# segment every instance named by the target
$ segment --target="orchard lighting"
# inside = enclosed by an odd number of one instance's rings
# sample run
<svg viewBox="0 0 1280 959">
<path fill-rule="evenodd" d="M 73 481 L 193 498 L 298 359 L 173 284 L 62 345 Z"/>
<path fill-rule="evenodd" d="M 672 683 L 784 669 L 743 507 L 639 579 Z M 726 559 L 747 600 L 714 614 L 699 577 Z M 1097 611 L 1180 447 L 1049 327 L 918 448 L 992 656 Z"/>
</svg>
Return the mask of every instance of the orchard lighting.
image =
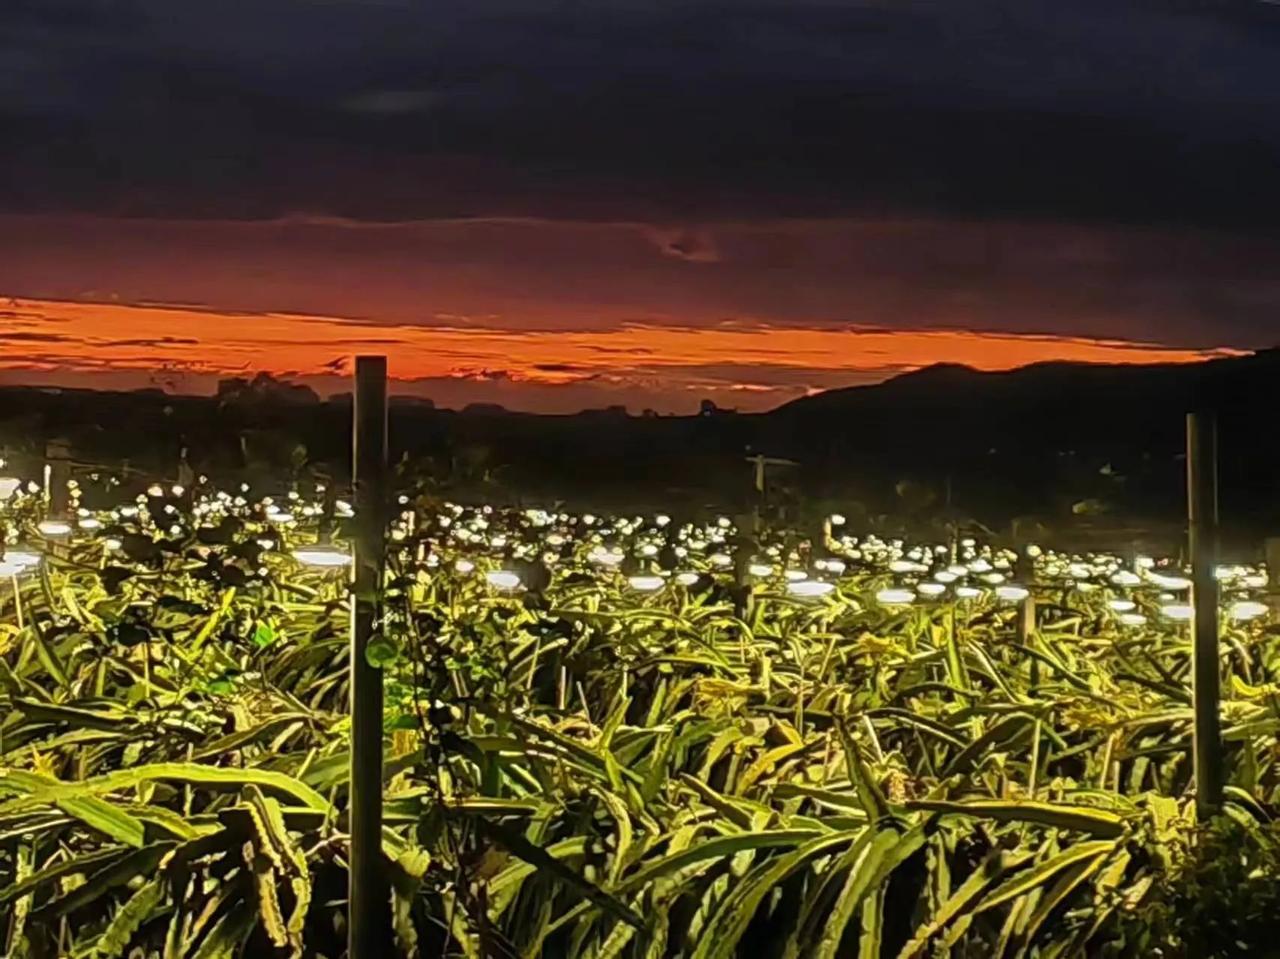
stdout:
<svg viewBox="0 0 1280 959">
<path fill-rule="evenodd" d="M 639 592 L 651 592 L 656 591 L 662 588 L 665 582 L 661 576 L 653 575 L 634 575 L 628 578 L 628 583 L 631 588 Z"/>
<path fill-rule="evenodd" d="M 1238 601 L 1230 605 L 1228 612 L 1229 618 L 1237 622 L 1243 622 L 1253 620 L 1268 614 L 1268 608 L 1266 604 L 1255 601 Z"/>
<path fill-rule="evenodd" d="M 17 566 L 20 572 L 40 564 L 42 558 L 40 554 L 29 550 L 14 549 L 5 551 L 3 561 L 6 566 Z"/>
<path fill-rule="evenodd" d="M 292 556 L 301 564 L 309 567 L 322 568 L 338 568 L 348 566 L 351 562 L 351 557 L 348 552 L 333 547 L 316 546 L 293 550 Z"/>
<path fill-rule="evenodd" d="M 878 603 L 885 606 L 908 606 L 915 602 L 916 595 L 912 590 L 901 588 L 887 588 L 877 592 L 875 597 Z"/>
<path fill-rule="evenodd" d="M 816 598 L 828 595 L 835 589 L 832 583 L 808 579 L 788 582 L 787 591 L 790 595 L 802 598 Z"/>
<path fill-rule="evenodd" d="M 1148 577 L 1151 582 L 1164 589 L 1171 591 L 1182 591 L 1190 588 L 1192 584 L 1190 580 L 1181 576 L 1173 576 L 1155 572 L 1149 572 Z"/>
<path fill-rule="evenodd" d="M 520 587 L 522 581 L 517 573 L 507 570 L 488 571 L 485 575 L 487 583 L 496 589 L 507 591 L 512 591 Z"/>
<path fill-rule="evenodd" d="M 1024 600 L 1029 596 L 1029 592 L 1025 587 L 1014 585 L 999 586 L 995 591 L 995 595 L 1001 600 L 1008 602 L 1019 602 Z"/>
</svg>

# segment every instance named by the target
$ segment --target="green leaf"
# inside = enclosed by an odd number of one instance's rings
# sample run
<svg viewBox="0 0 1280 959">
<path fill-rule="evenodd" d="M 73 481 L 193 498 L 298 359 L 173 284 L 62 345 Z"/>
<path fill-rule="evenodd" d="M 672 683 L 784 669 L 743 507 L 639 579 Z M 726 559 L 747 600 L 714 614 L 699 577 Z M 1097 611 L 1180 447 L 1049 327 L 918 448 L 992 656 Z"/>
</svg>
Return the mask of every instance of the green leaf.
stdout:
<svg viewBox="0 0 1280 959">
<path fill-rule="evenodd" d="M 782 882 L 816 858 L 857 840 L 861 834 L 860 830 L 853 832 L 838 832 L 812 838 L 790 852 L 769 859 L 754 868 L 725 896 L 698 941 L 691 959 L 726 959 L 735 953 L 745 932 L 761 901 Z"/>
<path fill-rule="evenodd" d="M 644 920 L 623 903 L 611 896 L 570 869 L 544 849 L 533 844 L 519 833 L 501 824 L 482 818 L 474 820 L 478 830 L 507 849 L 513 854 L 564 883 L 605 911 L 638 928 L 643 928 Z"/>
<path fill-rule="evenodd" d="M 142 847 L 145 841 L 145 828 L 142 821 L 108 802 L 94 795 L 60 797 L 54 800 L 54 804 L 65 813 L 79 820 L 86 825 L 122 843 L 137 848 Z"/>
<path fill-rule="evenodd" d="M 974 914 L 980 913 L 1003 904 L 1047 883 L 1064 870 L 1082 861 L 1109 854 L 1117 850 L 1117 842 L 1091 841 L 1072 845 L 1062 852 L 1007 880 L 991 894 L 979 902 L 973 909 Z"/>
<path fill-rule="evenodd" d="M 1049 827 L 1087 832 L 1101 837 L 1116 838 L 1126 830 L 1125 819 L 1114 813 L 1090 807 L 1025 800 L 984 800 L 957 802 L 934 800 L 913 800 L 904 804 L 908 809 L 932 811 L 948 815 L 961 815 L 1001 822 L 1027 822 Z"/>
<path fill-rule="evenodd" d="M 105 959 L 119 956 L 126 951 L 133 936 L 144 921 L 148 919 L 164 897 L 164 885 L 158 880 L 152 880 L 139 888 L 116 913 L 97 944 L 97 954 Z"/>
</svg>

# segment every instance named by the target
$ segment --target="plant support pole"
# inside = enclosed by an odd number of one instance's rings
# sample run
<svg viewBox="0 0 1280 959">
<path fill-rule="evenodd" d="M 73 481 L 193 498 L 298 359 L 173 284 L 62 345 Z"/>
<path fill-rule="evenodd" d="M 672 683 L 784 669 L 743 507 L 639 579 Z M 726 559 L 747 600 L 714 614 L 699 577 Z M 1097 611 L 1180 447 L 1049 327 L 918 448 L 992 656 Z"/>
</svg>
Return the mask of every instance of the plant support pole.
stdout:
<svg viewBox="0 0 1280 959">
<path fill-rule="evenodd" d="M 355 519 L 352 610 L 350 707 L 351 735 L 349 799 L 349 959 L 383 959 L 391 949 L 389 887 L 381 853 L 383 730 L 383 679 L 381 669 L 369 663 L 366 651 L 381 625 L 387 502 L 387 412 L 386 357 L 362 356 L 356 358 L 353 421 L 353 476 Z"/>
<path fill-rule="evenodd" d="M 1198 412 L 1187 415 L 1187 469 L 1189 536 L 1188 544 L 1192 562 L 1192 597 L 1194 610 L 1193 661 L 1194 732 L 1193 736 L 1197 815 L 1203 822 L 1221 809 L 1223 789 L 1222 744 L 1220 726 L 1220 683 L 1218 585 L 1216 577 L 1218 541 L 1217 442 L 1215 418 L 1211 413 Z"/>
</svg>

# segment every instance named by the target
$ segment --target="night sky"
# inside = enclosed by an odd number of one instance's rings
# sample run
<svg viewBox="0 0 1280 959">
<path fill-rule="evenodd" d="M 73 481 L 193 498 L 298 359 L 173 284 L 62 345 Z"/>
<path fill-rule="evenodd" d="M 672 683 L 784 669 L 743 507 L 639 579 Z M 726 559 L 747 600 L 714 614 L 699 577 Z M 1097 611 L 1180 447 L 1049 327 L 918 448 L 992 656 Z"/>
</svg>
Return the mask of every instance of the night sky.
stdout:
<svg viewBox="0 0 1280 959">
<path fill-rule="evenodd" d="M 766 408 L 814 390 L 866 382 L 942 360 L 996 369 L 1053 358 L 1143 363 L 1274 345 L 1280 334 L 1280 5 L 1262 0 L 849 0 L 498 2 L 447 0 L 3 0 L 0 28 L 0 381 L 210 390 L 219 377 L 262 369 L 309 379 L 321 392 L 343 388 L 341 360 L 355 352 L 388 352 L 398 388 L 456 407 L 475 400 L 556 412 L 614 403 L 685 412 L 704 397 L 744 409 Z"/>
</svg>

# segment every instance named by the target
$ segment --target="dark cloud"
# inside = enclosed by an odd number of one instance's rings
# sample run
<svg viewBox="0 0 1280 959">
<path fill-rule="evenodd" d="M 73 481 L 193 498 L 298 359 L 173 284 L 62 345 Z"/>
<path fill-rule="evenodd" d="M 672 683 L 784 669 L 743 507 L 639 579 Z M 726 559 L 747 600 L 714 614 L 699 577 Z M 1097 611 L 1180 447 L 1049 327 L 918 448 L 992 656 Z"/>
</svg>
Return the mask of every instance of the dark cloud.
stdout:
<svg viewBox="0 0 1280 959">
<path fill-rule="evenodd" d="M 648 219 L 930 213 L 1185 222 L 1269 229 L 1280 213 L 1280 8 L 1252 0 L 1194 3 L 1177 0 L 844 0 L 599 0 L 589 4 L 507 0 L 325 0 L 200 3 L 193 0 L 10 0 L 0 7 L 0 116 L 7 134 L 0 160 L 0 208 L 262 218 L 301 210 L 382 219 L 491 214 Z"/>
</svg>

